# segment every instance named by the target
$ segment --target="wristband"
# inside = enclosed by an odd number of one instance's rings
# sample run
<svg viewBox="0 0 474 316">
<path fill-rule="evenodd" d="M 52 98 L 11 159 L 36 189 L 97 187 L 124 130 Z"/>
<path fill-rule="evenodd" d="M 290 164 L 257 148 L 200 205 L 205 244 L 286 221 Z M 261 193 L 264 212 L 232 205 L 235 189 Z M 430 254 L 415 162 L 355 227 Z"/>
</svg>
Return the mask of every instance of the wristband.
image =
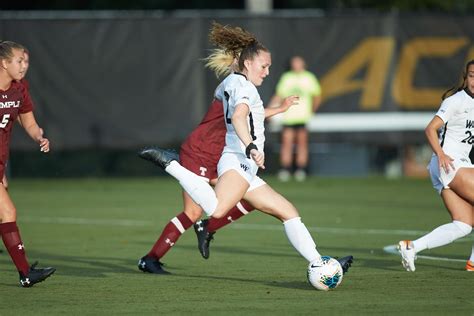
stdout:
<svg viewBox="0 0 474 316">
<path fill-rule="evenodd" d="M 254 143 L 250 143 L 246 148 L 245 152 L 248 159 L 250 159 L 250 152 L 253 148 L 254 149 L 258 150 L 258 148 Z"/>
</svg>

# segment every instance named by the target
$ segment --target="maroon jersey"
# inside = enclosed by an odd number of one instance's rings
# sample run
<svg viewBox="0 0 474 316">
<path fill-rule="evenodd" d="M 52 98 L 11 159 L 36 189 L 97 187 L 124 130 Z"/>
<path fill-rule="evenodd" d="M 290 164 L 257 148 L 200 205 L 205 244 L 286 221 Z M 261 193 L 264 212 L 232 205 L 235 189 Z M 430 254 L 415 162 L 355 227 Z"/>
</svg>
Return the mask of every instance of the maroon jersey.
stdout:
<svg viewBox="0 0 474 316">
<path fill-rule="evenodd" d="M 6 161 L 7 163 L 9 152 L 9 143 L 11 136 L 13 125 L 19 114 L 26 113 L 33 110 L 33 104 L 30 96 L 24 84 L 20 82 L 12 81 L 10 88 L 6 91 L 0 90 L 0 177 L 3 177 Z"/>
<path fill-rule="evenodd" d="M 225 143 L 226 126 L 224 121 L 223 102 L 215 98 L 208 111 L 203 119 L 196 129 L 192 132 L 181 146 L 180 155 L 180 161 L 183 166 L 200 176 L 206 177 L 211 180 L 217 178 L 217 165 L 222 153 Z"/>
<path fill-rule="evenodd" d="M 19 81 L 19 82 L 23 84 L 29 94 L 29 82 L 24 78 Z"/>
</svg>

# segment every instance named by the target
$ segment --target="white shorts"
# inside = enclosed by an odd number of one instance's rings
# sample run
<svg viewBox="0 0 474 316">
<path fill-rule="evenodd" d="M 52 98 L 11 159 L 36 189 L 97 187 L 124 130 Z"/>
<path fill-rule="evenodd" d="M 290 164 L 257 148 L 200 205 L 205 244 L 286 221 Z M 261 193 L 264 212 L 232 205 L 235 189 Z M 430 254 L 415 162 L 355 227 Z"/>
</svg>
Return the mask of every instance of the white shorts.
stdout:
<svg viewBox="0 0 474 316">
<path fill-rule="evenodd" d="M 469 159 L 463 158 L 456 158 L 451 162 L 454 166 L 454 170 L 450 169 L 448 174 L 442 167 L 440 171 L 438 163 L 438 157 L 435 155 L 433 155 L 429 164 L 428 169 L 430 173 L 431 179 L 433 186 L 437 191 L 440 194 L 443 189 L 449 189 L 449 184 L 454 178 L 457 172 L 461 168 L 474 168 L 474 166 Z"/>
<path fill-rule="evenodd" d="M 251 159 L 246 158 L 243 154 L 229 153 L 223 153 L 218 163 L 217 169 L 219 177 L 226 172 L 230 170 L 235 170 L 248 182 L 250 186 L 247 192 L 249 192 L 267 183 L 263 180 L 257 176 L 258 167 L 255 162 Z"/>
</svg>

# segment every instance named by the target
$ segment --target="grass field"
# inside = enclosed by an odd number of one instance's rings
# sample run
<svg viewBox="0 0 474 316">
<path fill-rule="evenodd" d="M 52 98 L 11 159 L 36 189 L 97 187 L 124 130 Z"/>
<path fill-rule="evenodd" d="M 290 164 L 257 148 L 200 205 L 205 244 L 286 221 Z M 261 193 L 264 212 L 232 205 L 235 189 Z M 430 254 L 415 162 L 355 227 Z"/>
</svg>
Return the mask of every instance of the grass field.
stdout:
<svg viewBox="0 0 474 316">
<path fill-rule="evenodd" d="M 172 275 L 159 276 L 138 272 L 136 261 L 149 250 L 164 226 L 181 208 L 180 187 L 169 177 L 140 179 L 11 180 L 10 193 L 17 206 L 20 226 L 30 261 L 40 260 L 40 265 L 51 265 L 57 268 L 56 274 L 46 281 L 28 289 L 18 288 L 18 276 L 5 251 L 0 254 L 0 315 L 55 315 L 168 314 L 229 315 L 250 314 L 297 315 L 326 313 L 340 315 L 363 314 L 429 314 L 474 315 L 474 301 L 471 296 L 474 285 L 474 274 L 462 271 L 474 240 L 471 236 L 448 246 L 424 252 L 434 260 L 418 259 L 416 273 L 409 273 L 403 270 L 398 256 L 384 252 L 382 247 L 395 244 L 398 240 L 414 238 L 450 219 L 441 202 L 427 180 L 387 180 L 380 178 L 312 179 L 303 184 L 293 183 L 280 184 L 272 178 L 265 179 L 298 207 L 304 222 L 311 231 L 322 254 L 334 256 L 354 255 L 356 261 L 339 288 L 330 292 L 317 292 L 306 281 L 306 263 L 289 244 L 280 223 L 273 218 L 254 212 L 218 232 L 211 247 L 210 260 L 203 260 L 197 250 L 194 231 L 187 231 L 163 260 Z M 448 257 L 448 261 L 437 261 L 436 257 Z"/>
</svg>

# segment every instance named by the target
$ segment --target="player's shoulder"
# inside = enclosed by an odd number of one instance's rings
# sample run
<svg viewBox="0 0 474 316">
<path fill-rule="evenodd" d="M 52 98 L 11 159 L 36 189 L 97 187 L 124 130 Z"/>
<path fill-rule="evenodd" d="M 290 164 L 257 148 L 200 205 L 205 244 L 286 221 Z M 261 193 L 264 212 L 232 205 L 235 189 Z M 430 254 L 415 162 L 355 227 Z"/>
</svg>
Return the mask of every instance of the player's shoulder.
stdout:
<svg viewBox="0 0 474 316">
<path fill-rule="evenodd" d="M 462 105 L 463 101 L 465 100 L 467 95 L 465 91 L 463 90 L 461 90 L 446 98 L 442 101 L 442 107 L 445 107 L 450 106 L 448 107 L 458 106 Z"/>
<path fill-rule="evenodd" d="M 237 88 L 242 89 L 249 89 L 253 90 L 254 86 L 247 78 L 244 74 L 238 73 L 232 73 L 224 80 L 225 90 L 228 90 L 229 88 L 233 89 Z"/>
<path fill-rule="evenodd" d="M 245 75 L 241 73 L 236 72 L 229 74 L 224 81 L 228 84 L 244 85 L 247 81 L 247 79 Z"/>
</svg>

